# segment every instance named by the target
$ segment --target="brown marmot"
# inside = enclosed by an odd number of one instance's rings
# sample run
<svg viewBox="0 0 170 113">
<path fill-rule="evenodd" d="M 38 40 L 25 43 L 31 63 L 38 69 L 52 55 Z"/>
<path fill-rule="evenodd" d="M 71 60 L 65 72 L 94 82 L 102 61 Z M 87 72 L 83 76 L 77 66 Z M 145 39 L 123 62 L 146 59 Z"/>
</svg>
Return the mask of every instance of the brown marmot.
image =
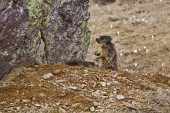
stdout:
<svg viewBox="0 0 170 113">
<path fill-rule="evenodd" d="M 89 67 L 90 68 L 97 67 L 97 66 L 94 62 L 84 61 L 76 59 L 72 59 L 68 61 L 64 64 L 66 64 L 72 66 L 78 66 Z"/>
<path fill-rule="evenodd" d="M 111 36 L 101 36 L 98 38 L 96 38 L 96 40 L 99 45 L 98 51 L 95 52 L 95 55 L 98 56 L 96 59 L 100 59 L 100 67 L 103 67 L 107 69 L 118 70 L 117 65 L 117 54 L 114 44 L 110 41 L 112 40 Z"/>
</svg>

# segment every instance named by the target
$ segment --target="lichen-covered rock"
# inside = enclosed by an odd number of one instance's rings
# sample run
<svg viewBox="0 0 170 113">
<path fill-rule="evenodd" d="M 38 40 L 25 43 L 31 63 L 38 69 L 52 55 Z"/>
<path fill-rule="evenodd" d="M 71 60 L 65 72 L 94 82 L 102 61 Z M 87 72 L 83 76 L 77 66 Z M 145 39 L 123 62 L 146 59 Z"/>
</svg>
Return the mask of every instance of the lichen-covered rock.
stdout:
<svg viewBox="0 0 170 113">
<path fill-rule="evenodd" d="M 68 60 L 72 58 L 76 58 L 81 60 L 85 59 L 89 43 L 90 37 L 90 32 L 87 27 L 87 20 L 89 19 L 88 6 L 88 0 L 1 0 L 0 3 L 0 79 L 6 74 L 13 68 L 22 64 L 28 64 L 36 62 L 47 63 L 64 63 Z"/>
<path fill-rule="evenodd" d="M 93 0 L 96 4 L 105 5 L 106 5 L 107 2 L 115 2 L 117 0 Z"/>
</svg>

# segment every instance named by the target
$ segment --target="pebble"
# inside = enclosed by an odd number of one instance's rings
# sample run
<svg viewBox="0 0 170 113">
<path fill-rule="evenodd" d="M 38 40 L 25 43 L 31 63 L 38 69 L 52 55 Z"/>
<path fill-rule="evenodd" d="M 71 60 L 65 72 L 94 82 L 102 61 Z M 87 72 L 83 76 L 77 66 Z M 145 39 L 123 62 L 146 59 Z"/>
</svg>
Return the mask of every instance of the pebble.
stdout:
<svg viewBox="0 0 170 113">
<path fill-rule="evenodd" d="M 101 92 L 101 94 L 106 96 L 107 94 L 107 92 Z"/>
<path fill-rule="evenodd" d="M 122 100 L 126 98 L 122 95 L 117 95 L 117 99 L 120 100 Z"/>
<path fill-rule="evenodd" d="M 34 106 L 38 107 L 42 107 L 41 106 L 40 104 L 34 104 Z"/>
<path fill-rule="evenodd" d="M 135 107 L 134 105 L 129 103 L 125 103 L 125 104 L 128 108 L 135 109 L 136 109 L 136 105 Z"/>
<path fill-rule="evenodd" d="M 46 95 L 44 93 L 40 93 L 39 95 L 40 97 L 44 97 Z"/>
<path fill-rule="evenodd" d="M 22 102 L 29 102 L 29 100 L 25 99 L 23 99 Z"/>
<path fill-rule="evenodd" d="M 61 70 L 58 69 L 54 71 L 53 74 L 56 75 L 60 74 Z"/>
<path fill-rule="evenodd" d="M 90 107 L 90 111 L 93 112 L 95 111 L 95 108 L 94 107 Z"/>
<path fill-rule="evenodd" d="M 86 85 L 84 83 L 83 85 L 82 83 L 81 88 L 84 89 Z"/>
<path fill-rule="evenodd" d="M 98 102 L 93 102 L 94 107 L 96 107 L 100 104 Z"/>
<path fill-rule="evenodd" d="M 79 89 L 75 86 L 70 86 L 69 88 L 74 90 Z"/>
<path fill-rule="evenodd" d="M 104 99 L 108 98 L 108 96 L 103 96 L 100 98 Z"/>
<path fill-rule="evenodd" d="M 20 110 L 21 107 L 16 107 L 17 110 Z"/>
<path fill-rule="evenodd" d="M 54 75 L 52 73 L 48 73 L 48 74 L 43 75 L 43 79 L 47 80 L 48 79 Z"/>
<path fill-rule="evenodd" d="M 67 106 L 69 106 L 69 103 L 66 102 L 64 105 Z"/>
<path fill-rule="evenodd" d="M 139 51 L 135 50 L 134 49 L 134 53 L 137 53 Z"/>
<path fill-rule="evenodd" d="M 114 84 L 118 84 L 120 82 L 116 81 L 113 81 Z"/>
<path fill-rule="evenodd" d="M 117 93 L 116 89 L 114 92 L 113 90 L 113 94 L 117 94 Z"/>
</svg>

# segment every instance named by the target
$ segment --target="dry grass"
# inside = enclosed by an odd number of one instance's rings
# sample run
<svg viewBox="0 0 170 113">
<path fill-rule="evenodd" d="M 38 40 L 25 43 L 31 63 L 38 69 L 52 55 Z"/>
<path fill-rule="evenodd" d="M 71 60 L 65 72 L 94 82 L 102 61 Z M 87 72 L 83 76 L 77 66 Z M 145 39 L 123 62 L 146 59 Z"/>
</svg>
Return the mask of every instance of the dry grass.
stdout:
<svg viewBox="0 0 170 113">
<path fill-rule="evenodd" d="M 113 42 L 117 48 L 118 56 L 118 65 L 120 70 L 127 70 L 133 73 L 147 74 L 148 73 L 153 74 L 158 73 L 170 76 L 170 57 L 169 59 L 170 53 L 170 33 L 169 35 L 170 29 L 170 0 L 164 0 L 161 2 L 158 0 L 144 0 L 142 3 L 136 2 L 133 4 L 125 0 L 117 1 L 114 3 L 101 6 L 96 4 L 91 1 L 89 10 L 91 14 L 91 18 L 90 18 L 88 26 L 92 32 L 92 36 L 91 43 L 89 47 L 89 51 L 87 56 L 87 60 L 94 61 L 95 57 L 93 54 L 96 49 L 97 49 L 97 45 L 94 39 L 100 35 L 109 35 L 113 37 Z M 135 54 L 134 50 L 137 51 Z"/>
</svg>

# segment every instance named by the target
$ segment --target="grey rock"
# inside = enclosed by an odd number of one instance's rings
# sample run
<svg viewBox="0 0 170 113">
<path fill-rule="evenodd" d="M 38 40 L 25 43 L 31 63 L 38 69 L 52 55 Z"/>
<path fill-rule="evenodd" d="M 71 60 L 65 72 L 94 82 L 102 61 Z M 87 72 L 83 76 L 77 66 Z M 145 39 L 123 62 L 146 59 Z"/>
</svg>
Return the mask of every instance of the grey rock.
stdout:
<svg viewBox="0 0 170 113">
<path fill-rule="evenodd" d="M 114 92 L 113 90 L 113 94 L 117 94 L 117 93 L 116 89 Z"/>
<path fill-rule="evenodd" d="M 117 95 L 117 99 L 120 100 L 124 100 L 126 98 L 122 95 Z"/>
<path fill-rule="evenodd" d="M 90 107 L 90 111 L 93 112 L 95 111 L 95 109 L 92 105 L 92 107 Z"/>
<path fill-rule="evenodd" d="M 100 104 L 98 102 L 93 102 L 94 107 L 96 107 Z"/>
<path fill-rule="evenodd" d="M 135 105 L 129 103 L 125 103 L 126 106 L 131 109 L 137 109 Z"/>
<path fill-rule="evenodd" d="M 35 104 L 34 105 L 34 106 L 39 107 L 41 107 L 41 105 L 37 103 Z"/>
<path fill-rule="evenodd" d="M 84 83 L 83 85 L 82 83 L 81 88 L 84 89 L 86 85 Z"/>
<path fill-rule="evenodd" d="M 54 75 L 51 73 L 47 73 L 49 74 L 46 74 L 42 76 L 44 80 L 45 78 L 45 80 L 48 79 Z"/>
<path fill-rule="evenodd" d="M 72 58 L 78 58 L 81 60 L 85 60 L 89 43 L 90 41 L 91 33 L 87 26 L 87 20 L 89 19 L 90 15 L 88 11 L 88 4 L 89 0 L 51 0 L 47 2 L 46 0 L 37 1 L 27 0 L 0 0 L 0 45 L 0 79 L 14 68 L 22 64 L 32 64 L 37 62 L 42 63 L 48 64 L 55 63 L 64 63 Z M 40 21 L 45 20 L 47 21 Z"/>
</svg>

